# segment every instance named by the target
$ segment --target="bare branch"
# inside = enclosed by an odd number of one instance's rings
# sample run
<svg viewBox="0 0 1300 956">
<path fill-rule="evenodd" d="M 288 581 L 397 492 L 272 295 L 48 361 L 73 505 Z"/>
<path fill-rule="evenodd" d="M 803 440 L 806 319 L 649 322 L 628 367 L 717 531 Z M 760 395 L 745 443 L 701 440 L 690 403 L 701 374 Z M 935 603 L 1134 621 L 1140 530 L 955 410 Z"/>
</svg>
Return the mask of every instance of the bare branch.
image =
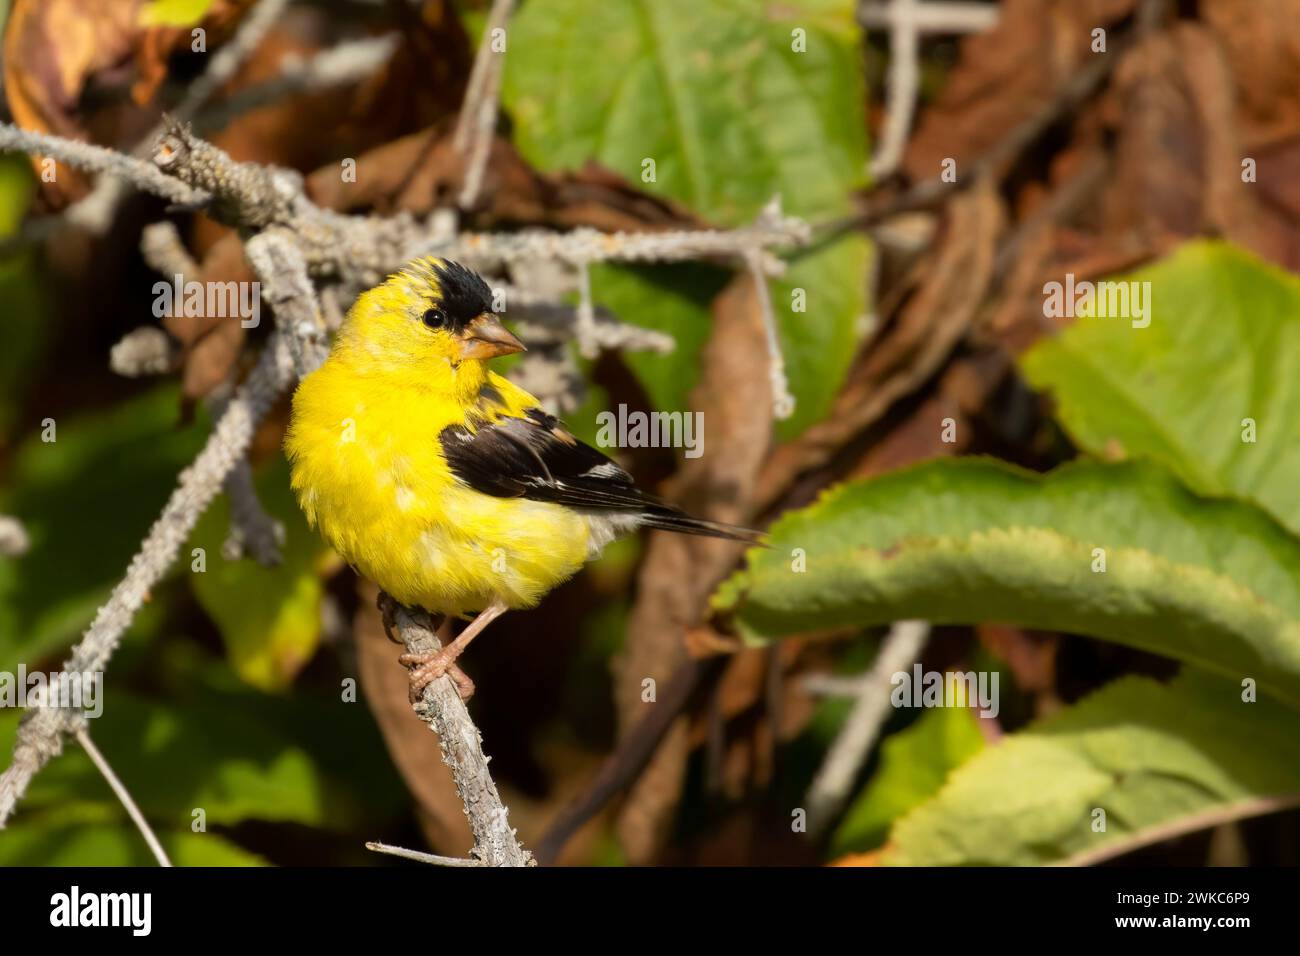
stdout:
<svg viewBox="0 0 1300 956">
<path fill-rule="evenodd" d="M 155 194 L 176 203 L 191 206 L 201 205 L 207 201 L 208 194 L 166 175 L 153 165 L 108 148 L 52 135 L 27 131 L 7 123 L 0 123 L 0 152 L 21 152 L 40 157 L 48 157 L 86 171 L 111 173 L 124 179 L 141 190 Z"/>
<path fill-rule="evenodd" d="M 265 511 L 258 497 L 249 461 L 245 458 L 238 461 L 225 480 L 224 488 L 230 507 L 230 531 L 222 547 L 222 556 L 227 560 L 238 560 L 247 554 L 264 567 L 274 567 L 282 562 L 281 550 L 285 541 L 285 528 Z"/>
<path fill-rule="evenodd" d="M 140 248 L 142 256 L 149 267 L 170 280 L 177 275 L 195 277 L 201 269 L 186 248 L 175 224 L 165 220 L 146 226 L 142 232 Z"/>
<path fill-rule="evenodd" d="M 181 101 L 169 112 L 177 122 L 189 122 L 220 87 L 229 81 L 261 42 L 288 5 L 288 0 L 260 0 L 244 17 L 234 35 L 213 54 L 204 72 L 191 83 Z M 143 141 L 147 143 L 158 136 L 156 132 Z"/>
<path fill-rule="evenodd" d="M 488 770 L 488 758 L 483 754 L 481 737 L 452 679 L 445 675 L 427 685 L 415 707 L 416 714 L 438 735 L 444 760 L 451 769 L 458 792 L 465 807 L 475 845 L 472 855 L 483 864 L 493 866 L 535 866 L 532 856 L 519 843 L 515 832 L 509 825 L 507 808 L 503 805 L 495 784 Z M 436 654 L 442 646 L 426 614 L 397 604 L 395 611 L 396 630 L 410 654 Z"/>
<path fill-rule="evenodd" d="M 480 860 L 442 856 L 372 841 L 365 844 L 367 849 L 378 853 L 385 854 L 437 866 L 456 867 L 480 867 L 484 865 Z"/>
<path fill-rule="evenodd" d="M 461 209 L 472 209 L 479 196 L 497 122 L 500 88 L 505 52 L 494 50 L 497 31 L 503 31 L 515 5 L 515 0 L 494 0 L 487 19 L 453 137 L 453 147 L 468 160 L 458 204 Z"/>
<path fill-rule="evenodd" d="M 945 2 L 941 0 L 927 0 L 905 15 L 906 21 L 922 33 L 954 34 L 980 32 L 990 29 L 996 25 L 999 15 L 998 7 L 981 3 L 967 2 Z M 858 14 L 859 21 L 864 27 L 888 29 L 900 22 L 900 15 L 896 7 L 888 3 L 871 2 L 862 4 Z"/>
<path fill-rule="evenodd" d="M 763 323 L 769 359 L 769 374 L 774 416 L 778 419 L 788 419 L 794 412 L 795 400 L 789 389 L 770 292 L 762 265 L 762 251 L 756 247 L 747 252 L 745 257 L 755 288 Z"/>
<path fill-rule="evenodd" d="M 245 454 L 259 421 L 291 380 L 289 349 L 278 334 L 268 345 L 246 382 L 238 389 L 195 462 L 181 474 L 179 484 L 123 576 L 62 668 L 63 673 L 102 672 L 146 596 L 171 566 L 202 513 L 221 488 L 227 474 Z M 0 829 L 4 826 L 33 776 L 52 756 L 61 752 L 63 733 L 75 733 L 86 721 L 79 711 L 42 707 L 26 714 L 15 739 L 13 764 L 0 776 Z"/>
<path fill-rule="evenodd" d="M 705 259 L 735 262 L 753 247 L 766 249 L 801 246 L 809 240 L 809 228 L 802 220 L 784 216 L 775 204 L 769 204 L 751 225 L 732 230 L 694 230 L 630 233 L 626 232 L 606 233 L 587 228 L 562 233 L 529 229 L 513 233 L 466 233 L 454 238 L 422 242 L 409 251 L 408 259 L 427 253 L 499 263 L 533 259 L 553 260 L 575 266 L 609 261 L 630 262 L 670 262 Z M 767 275 L 780 275 L 784 268 L 778 259 L 765 253 L 762 264 Z"/>
<path fill-rule="evenodd" d="M 302 254 L 290 235 L 277 230 L 269 230 L 250 239 L 245 245 L 245 254 L 262 284 L 262 294 L 273 308 L 278 329 L 289 343 L 297 375 L 302 377 L 319 367 L 325 359 L 328 351 L 320 306 Z"/>
<path fill-rule="evenodd" d="M 177 344 L 163 329 L 156 326 L 142 326 L 128 333 L 111 348 L 109 366 L 116 374 L 130 378 L 164 374 L 171 370 L 177 361 L 179 350 Z"/>
<path fill-rule="evenodd" d="M 129 792 L 98 749 L 93 743 L 85 726 L 81 726 L 75 732 L 75 737 L 115 794 L 140 832 L 159 865 L 171 868 L 172 864 L 165 851 Z"/>
<path fill-rule="evenodd" d="M 894 624 L 881 646 L 876 660 L 863 683 L 857 700 L 810 786 L 807 796 L 809 830 L 818 833 L 830 825 L 844 804 L 889 712 L 892 675 L 916 661 L 929 636 L 929 625 L 922 621 L 901 621 Z"/>
<path fill-rule="evenodd" d="M 314 92 L 355 82 L 370 76 L 392 56 L 399 39 L 396 34 L 347 42 L 305 59 L 295 55 L 286 55 L 281 62 L 279 74 L 274 78 L 239 91 L 220 103 L 199 112 L 194 118 L 194 128 L 198 132 L 206 134 L 224 127 L 237 116 L 296 94 Z"/>
<path fill-rule="evenodd" d="M 295 174 L 254 163 L 236 163 L 222 150 L 195 136 L 185 124 L 173 123 L 159 139 L 153 154 L 154 171 L 168 174 L 209 198 L 212 205 L 210 212 L 219 222 L 250 232 L 275 224 L 288 222 L 293 215 L 295 199 L 301 195 L 301 179 Z"/>
</svg>

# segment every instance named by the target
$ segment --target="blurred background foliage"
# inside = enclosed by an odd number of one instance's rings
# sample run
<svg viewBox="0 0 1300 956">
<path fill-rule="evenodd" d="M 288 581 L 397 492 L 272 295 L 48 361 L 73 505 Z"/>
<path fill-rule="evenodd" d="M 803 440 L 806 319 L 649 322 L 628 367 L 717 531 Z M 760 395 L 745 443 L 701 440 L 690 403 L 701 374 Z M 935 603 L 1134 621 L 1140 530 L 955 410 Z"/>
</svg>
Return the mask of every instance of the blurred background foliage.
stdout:
<svg viewBox="0 0 1300 956">
<path fill-rule="evenodd" d="M 500 134 L 478 226 L 741 227 L 775 197 L 818 230 L 769 289 L 796 409 L 746 475 L 728 474 L 736 436 L 709 430 L 701 472 L 661 448 L 629 451 L 633 472 L 666 493 L 728 499 L 772 530 L 774 545 L 721 585 L 705 618 L 672 637 L 674 653 L 727 656 L 685 706 L 677 773 L 652 772 L 567 842 L 564 863 L 1041 864 L 1127 849 L 1138 862 L 1296 863 L 1300 762 L 1300 411 L 1296 199 L 1281 182 L 1300 159 L 1300 110 L 1285 82 L 1300 45 L 1269 40 L 1274 59 L 1251 57 L 1249 40 L 1293 30 L 1232 3 L 1006 0 L 990 33 L 927 37 L 922 47 L 921 113 L 898 170 L 870 183 L 868 133 L 879 129 L 888 35 L 862 31 L 853 0 L 525 0 L 509 24 Z M 408 714 L 396 649 L 379 632 L 371 592 L 308 530 L 287 489 L 281 406 L 258 435 L 252 458 L 261 502 L 286 531 L 281 564 L 223 558 L 229 506 L 219 499 L 131 628 L 107 675 L 104 715 L 90 730 L 179 865 L 376 864 L 366 839 L 464 853 L 464 819 L 431 735 Z M 179 349 L 171 375 L 130 381 L 109 371 L 108 349 L 151 316 L 153 276 L 138 255 L 140 226 L 165 214 L 180 225 L 207 279 L 250 278 L 215 223 L 135 196 L 101 236 L 70 230 L 38 243 L 17 241 L 28 218 L 62 211 L 89 188 L 75 173 L 45 184 L 27 157 L 0 157 L 0 323 L 0 511 L 24 522 L 30 550 L 0 563 L 0 671 L 55 670 L 109 592 L 211 426 L 207 399 L 247 365 L 242 329 L 163 322 Z M 423 213 L 455 196 L 455 175 L 438 162 L 484 22 L 483 3 L 394 0 L 380 4 L 294 3 L 222 97 L 276 74 L 286 58 L 396 29 L 400 48 L 375 77 L 240 114 L 210 135 L 234 157 L 295 167 L 340 208 Z M 532 845 L 628 732 L 617 662 L 646 659 L 636 613 L 657 594 L 723 578 L 688 560 L 666 570 L 643 539 L 623 540 L 535 612 L 504 621 L 465 657 L 480 691 L 471 706 L 523 844 Z M 128 148 L 204 67 L 187 38 L 201 24 L 216 50 L 249 9 L 248 0 L 14 0 L 1 4 L 8 121 Z M 590 442 L 599 412 L 614 407 L 701 411 L 723 423 L 735 383 L 708 353 L 714 331 L 755 312 L 735 271 L 704 263 L 594 267 L 593 298 L 626 321 L 672 334 L 674 352 L 611 354 L 580 363 L 590 387 L 568 421 Z M 806 835 L 790 825 L 854 701 L 810 692 L 807 678 L 866 673 L 888 622 L 912 616 L 933 622 L 925 668 L 996 671 L 1003 680 L 996 719 L 962 708 L 892 711 L 837 817 Z M 39 776 L 0 841 L 1 864 L 148 864 L 147 850 L 89 760 L 74 744 Z M 1074 321 L 1044 319 L 1042 283 L 1069 273 L 1151 283 L 1156 320 L 1145 330 L 1085 311 Z M 1079 103 L 1059 93 L 1094 63 L 1091 29 L 1110 30 L 1117 66 Z M 908 202 L 953 157 L 966 180 L 923 202 Z M 1048 107 L 1052 120 L 993 168 L 983 162 Z M 1206 55 L 1232 95 L 1218 98 L 1183 67 Z M 1146 848 L 1150 835 L 1218 812 L 1224 820 Z M 337 189 L 337 163 L 358 158 L 357 198 Z M 20 712 L 0 708 L 0 754 L 9 754 Z M 1242 180 L 1241 155 L 1260 156 L 1260 181 Z M 793 548 L 807 552 L 808 574 L 788 573 Z M 1242 678 L 1259 681 L 1260 701 L 1242 703 Z M 1109 831 L 1091 827 L 1095 807 L 1109 811 Z M 646 834 L 628 839 L 634 809 Z"/>
</svg>

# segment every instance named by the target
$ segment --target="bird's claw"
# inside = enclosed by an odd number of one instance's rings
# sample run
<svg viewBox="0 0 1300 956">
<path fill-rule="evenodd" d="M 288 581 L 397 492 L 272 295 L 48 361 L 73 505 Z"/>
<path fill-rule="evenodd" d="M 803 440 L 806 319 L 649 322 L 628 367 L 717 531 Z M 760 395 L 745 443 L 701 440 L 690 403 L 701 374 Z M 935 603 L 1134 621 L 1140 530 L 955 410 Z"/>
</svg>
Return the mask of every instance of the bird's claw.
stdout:
<svg viewBox="0 0 1300 956">
<path fill-rule="evenodd" d="M 406 653 L 399 656 L 399 662 L 410 669 L 410 687 L 409 696 L 412 704 L 419 702 L 425 688 L 435 680 L 445 675 L 452 679 L 462 700 L 468 700 L 475 692 L 474 682 L 455 662 L 453 657 L 444 651 L 431 653 Z"/>
</svg>

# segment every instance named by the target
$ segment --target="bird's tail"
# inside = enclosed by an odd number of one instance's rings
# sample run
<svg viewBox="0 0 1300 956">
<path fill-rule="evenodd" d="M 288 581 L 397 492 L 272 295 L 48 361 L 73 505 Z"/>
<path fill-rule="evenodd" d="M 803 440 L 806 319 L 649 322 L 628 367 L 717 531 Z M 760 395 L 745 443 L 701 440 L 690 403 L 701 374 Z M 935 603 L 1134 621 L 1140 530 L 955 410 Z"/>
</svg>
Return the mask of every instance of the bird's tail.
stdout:
<svg viewBox="0 0 1300 956">
<path fill-rule="evenodd" d="M 642 526 L 682 533 L 722 538 L 766 546 L 766 535 L 762 532 L 728 524 L 696 518 L 678 509 L 666 505 L 643 513 L 640 517 Z"/>
</svg>

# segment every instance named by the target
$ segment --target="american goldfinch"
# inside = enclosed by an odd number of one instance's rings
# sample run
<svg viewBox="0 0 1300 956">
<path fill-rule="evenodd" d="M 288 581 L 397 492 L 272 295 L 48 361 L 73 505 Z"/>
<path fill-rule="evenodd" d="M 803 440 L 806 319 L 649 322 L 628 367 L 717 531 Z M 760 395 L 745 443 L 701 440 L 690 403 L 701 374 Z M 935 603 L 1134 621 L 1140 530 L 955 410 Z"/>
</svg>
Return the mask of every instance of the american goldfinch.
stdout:
<svg viewBox="0 0 1300 956">
<path fill-rule="evenodd" d="M 491 290 L 480 276 L 453 261 L 423 257 L 360 296 L 341 327 L 328 359 L 297 387 L 286 442 L 292 486 L 309 521 L 341 556 L 394 600 L 444 616 L 444 629 L 455 617 L 478 612 L 471 623 L 436 655 L 404 655 L 399 659 L 410 668 L 413 699 L 431 681 L 448 672 L 467 698 L 474 686 L 454 663 L 470 642 L 505 610 L 531 608 L 617 536 L 644 527 L 756 542 L 757 532 L 697 519 L 637 488 L 628 473 L 600 452 L 578 440 L 529 393 L 487 368 L 488 360 L 526 348 L 493 314 Z"/>
</svg>

